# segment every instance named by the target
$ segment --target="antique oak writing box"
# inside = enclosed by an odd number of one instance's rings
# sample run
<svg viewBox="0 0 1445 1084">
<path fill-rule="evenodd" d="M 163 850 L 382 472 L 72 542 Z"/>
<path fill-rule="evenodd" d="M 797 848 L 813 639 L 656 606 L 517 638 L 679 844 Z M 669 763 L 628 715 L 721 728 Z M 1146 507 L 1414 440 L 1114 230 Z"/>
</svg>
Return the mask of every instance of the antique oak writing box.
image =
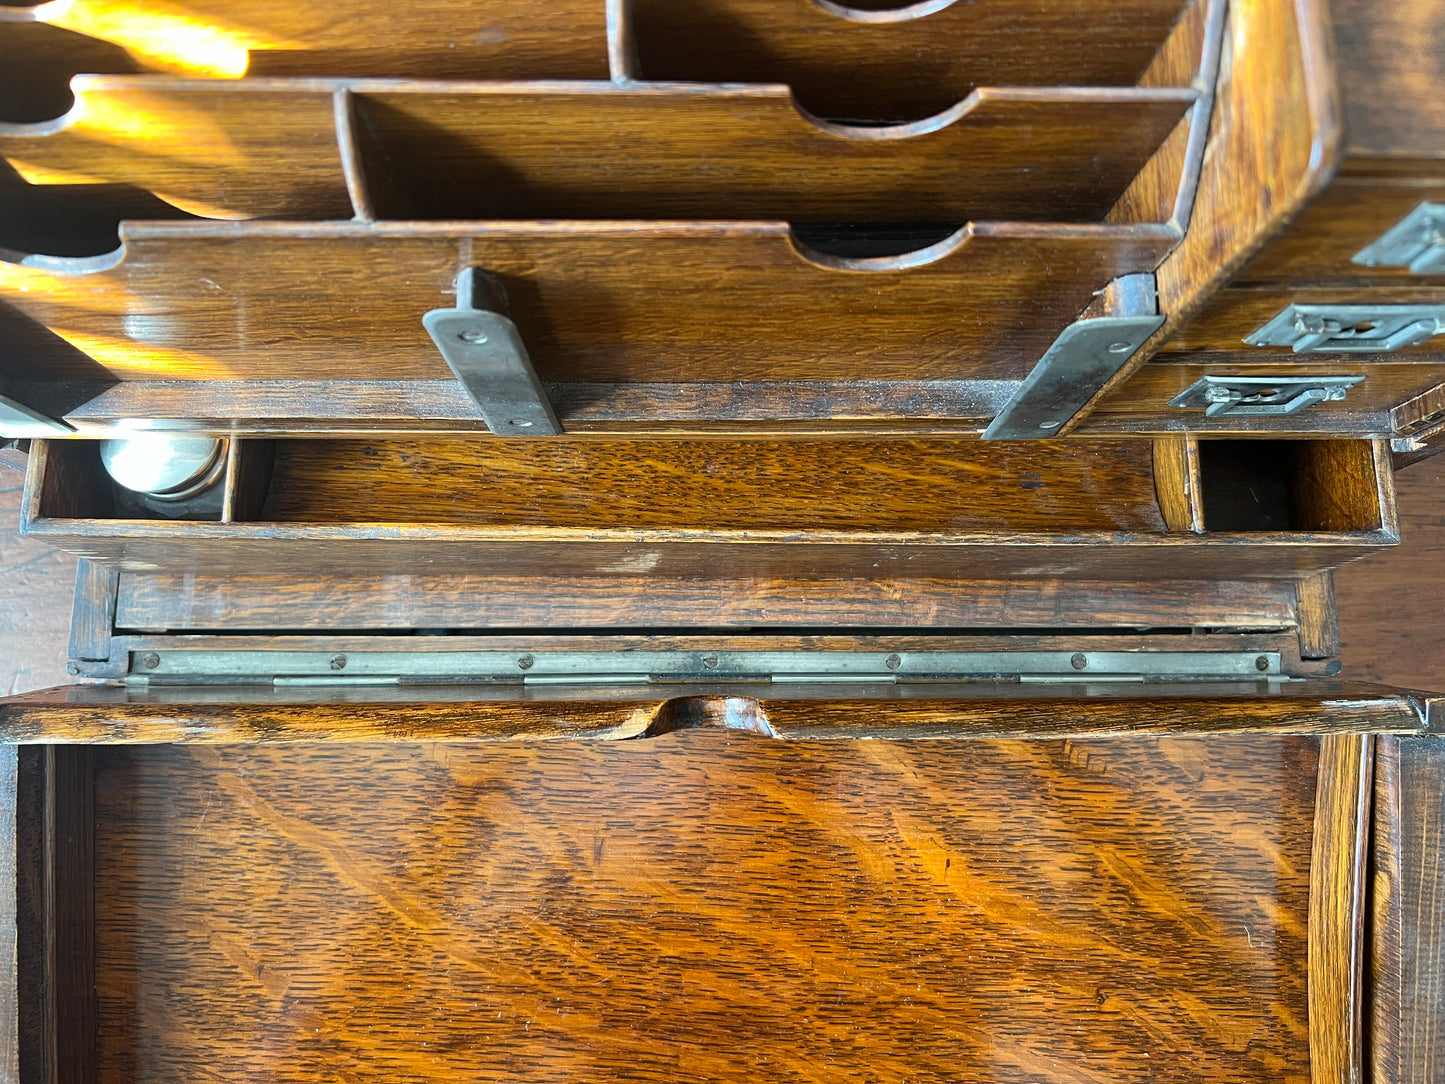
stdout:
<svg viewBox="0 0 1445 1084">
<path fill-rule="evenodd" d="M 23 530 L 80 555 L 67 687 L 1 699 L 0 1076 L 23 1081 L 472 1080 L 1428 1081 L 1440 1030 L 1439 699 L 1342 676 L 1331 570 L 1398 541 L 1393 472 L 1434 450 L 1445 424 L 1445 139 L 1440 0 L 1369 6 L 1355 0 L 986 0 L 845 6 L 819 0 L 412 0 L 404 5 L 77 1 L 0 10 L 0 454 L 26 470 Z M 195 495 L 137 493 L 116 482 L 110 441 L 211 440 Z"/>
</svg>

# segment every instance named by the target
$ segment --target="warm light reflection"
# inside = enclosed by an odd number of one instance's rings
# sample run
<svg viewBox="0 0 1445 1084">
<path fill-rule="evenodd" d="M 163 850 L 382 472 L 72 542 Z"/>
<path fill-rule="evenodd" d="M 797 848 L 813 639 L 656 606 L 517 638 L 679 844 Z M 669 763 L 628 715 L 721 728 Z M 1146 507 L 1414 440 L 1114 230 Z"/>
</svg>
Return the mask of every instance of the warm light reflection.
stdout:
<svg viewBox="0 0 1445 1084">
<path fill-rule="evenodd" d="M 120 45 L 148 68 L 195 77 L 238 78 L 246 74 L 251 49 L 296 48 L 295 44 L 235 24 L 226 25 L 209 16 L 204 19 L 188 11 L 183 4 L 134 0 L 57 0 L 34 9 L 37 20 Z"/>
<path fill-rule="evenodd" d="M 33 319 L 46 326 L 68 323 L 72 319 L 94 318 L 98 314 L 125 316 L 146 309 L 145 303 L 125 289 L 114 276 L 107 274 L 70 274 L 0 261 L 0 295 Z"/>
<path fill-rule="evenodd" d="M 27 184 L 34 185 L 87 184 L 104 184 L 112 182 L 106 178 L 64 168 L 58 168 L 51 164 L 31 161 L 6 155 L 5 160 Z"/>
<path fill-rule="evenodd" d="M 194 354 L 171 350 L 130 340 L 102 336 L 53 327 L 55 333 L 121 378 L 140 379 L 148 378 L 183 379 L 226 379 L 233 376 L 232 370 L 214 359 Z"/>
<path fill-rule="evenodd" d="M 167 181 L 190 184 L 196 172 L 176 168 L 181 164 L 196 166 L 217 177 L 217 183 L 206 187 L 225 193 L 228 169 L 251 170 L 250 155 L 231 138 L 213 106 L 219 103 L 209 94 L 189 95 L 103 85 L 88 89 L 83 79 L 76 87 L 75 102 L 62 129 L 51 135 L 6 137 L 0 148 L 23 179 L 33 184 L 136 183 L 184 211 L 212 219 L 243 219 L 251 216 L 218 202 L 199 199 L 190 191 L 171 191 Z M 125 155 L 106 153 L 102 147 L 121 148 Z M 99 163 L 107 167 L 102 176 L 92 172 Z"/>
</svg>

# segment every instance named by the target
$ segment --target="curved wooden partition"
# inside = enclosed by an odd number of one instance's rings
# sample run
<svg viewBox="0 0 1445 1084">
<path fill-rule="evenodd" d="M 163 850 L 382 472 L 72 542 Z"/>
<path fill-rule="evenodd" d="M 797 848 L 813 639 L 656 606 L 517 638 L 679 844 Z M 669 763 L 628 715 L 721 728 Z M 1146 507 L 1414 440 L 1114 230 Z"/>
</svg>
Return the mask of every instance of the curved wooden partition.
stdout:
<svg viewBox="0 0 1445 1084">
<path fill-rule="evenodd" d="M 126 183 L 154 193 L 181 209 L 212 218 L 347 219 L 353 214 L 347 181 L 374 209 L 362 217 L 401 219 L 674 218 L 844 222 L 1099 221 L 1179 122 L 1196 93 L 1187 89 L 988 89 L 977 91 L 927 122 L 889 127 L 825 124 L 798 111 L 786 87 L 617 87 L 610 84 L 471 84 L 247 80 L 239 84 L 147 76 L 78 78 L 75 104 L 65 116 L 34 125 L 0 125 L 0 153 L 33 184 Z"/>
</svg>

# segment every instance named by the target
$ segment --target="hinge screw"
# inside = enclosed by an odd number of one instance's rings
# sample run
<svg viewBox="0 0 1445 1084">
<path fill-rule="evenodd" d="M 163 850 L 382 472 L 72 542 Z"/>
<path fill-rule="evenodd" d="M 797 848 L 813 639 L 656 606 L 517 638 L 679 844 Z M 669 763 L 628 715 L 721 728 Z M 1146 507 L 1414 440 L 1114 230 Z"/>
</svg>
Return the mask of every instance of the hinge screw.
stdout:
<svg viewBox="0 0 1445 1084">
<path fill-rule="evenodd" d="M 1257 670 L 1263 672 L 1268 670 L 1270 666 L 1270 662 L 1267 656 L 1261 655 L 1256 658 L 1255 665 Z"/>
<path fill-rule="evenodd" d="M 889 654 L 884 661 L 887 668 L 894 671 L 898 670 L 901 666 L 902 660 L 898 654 Z"/>
<path fill-rule="evenodd" d="M 142 665 L 146 669 L 156 669 L 160 664 L 160 658 L 158 654 L 153 652 L 149 652 L 144 654 L 140 660 Z"/>
<path fill-rule="evenodd" d="M 1086 668 L 1088 664 L 1087 656 L 1083 653 L 1074 653 L 1071 657 L 1070 662 L 1072 667 L 1077 670 L 1082 670 Z"/>
<path fill-rule="evenodd" d="M 523 670 L 528 670 L 532 668 L 534 664 L 534 657 L 530 654 L 524 654 L 518 658 L 517 663 L 518 667 Z"/>
<path fill-rule="evenodd" d="M 1110 344 L 1107 348 L 1108 352 L 1115 354 L 1120 354 L 1128 352 L 1132 348 L 1132 344 L 1123 341 Z"/>
<path fill-rule="evenodd" d="M 459 333 L 458 338 L 469 343 L 478 344 L 484 344 L 488 341 L 488 337 L 486 333 L 479 330 L 470 330 Z"/>
<path fill-rule="evenodd" d="M 331 657 L 329 661 L 329 666 L 332 671 L 340 671 L 346 667 L 348 661 L 346 654 L 338 654 Z"/>
<path fill-rule="evenodd" d="M 717 655 L 713 654 L 704 655 L 701 661 L 704 667 L 708 669 L 712 669 L 717 667 L 719 660 Z"/>
</svg>

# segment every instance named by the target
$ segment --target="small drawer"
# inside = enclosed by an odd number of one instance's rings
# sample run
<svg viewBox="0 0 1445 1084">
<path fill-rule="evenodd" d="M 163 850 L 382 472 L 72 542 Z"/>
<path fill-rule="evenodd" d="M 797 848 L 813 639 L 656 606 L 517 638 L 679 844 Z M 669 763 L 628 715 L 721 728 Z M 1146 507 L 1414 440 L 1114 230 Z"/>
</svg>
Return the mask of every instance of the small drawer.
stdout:
<svg viewBox="0 0 1445 1084">
<path fill-rule="evenodd" d="M 1331 441 L 1254 445 L 1259 456 L 1281 461 L 1280 507 L 1241 526 L 1235 518 L 1216 531 L 1210 524 L 1213 478 L 1199 471 L 1215 459 L 1172 443 L 1076 440 L 1038 445 L 971 441 L 236 441 L 217 521 L 118 518 L 92 441 L 36 441 L 32 451 L 23 528 L 86 556 L 113 558 L 129 569 L 268 571 L 280 562 L 295 573 L 435 569 L 518 575 L 745 576 L 968 579 L 1058 575 L 1088 578 L 1290 578 L 1358 557 L 1396 540 L 1393 488 L 1383 443 Z"/>
</svg>

